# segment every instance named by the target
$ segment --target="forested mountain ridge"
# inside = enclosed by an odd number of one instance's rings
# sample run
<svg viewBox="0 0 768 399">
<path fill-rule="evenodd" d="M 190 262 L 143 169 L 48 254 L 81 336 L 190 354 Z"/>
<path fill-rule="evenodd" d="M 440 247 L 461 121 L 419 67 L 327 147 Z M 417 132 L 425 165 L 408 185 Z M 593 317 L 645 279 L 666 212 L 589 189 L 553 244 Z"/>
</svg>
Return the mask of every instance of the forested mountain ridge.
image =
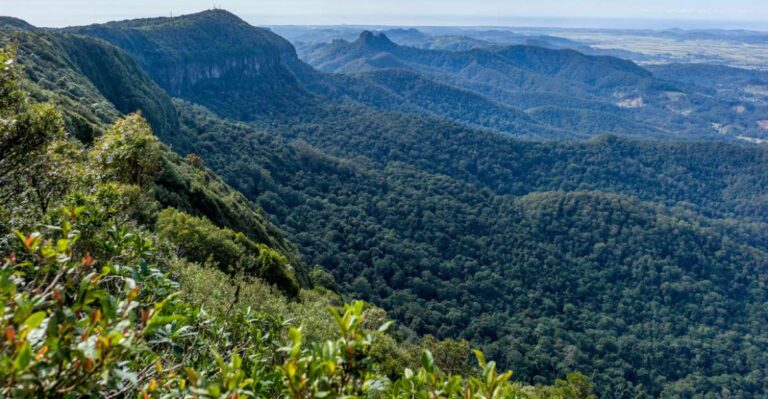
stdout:
<svg viewBox="0 0 768 399">
<path fill-rule="evenodd" d="M 575 134 L 568 132 L 553 132 L 545 126 L 539 126 L 521 111 L 495 103 L 489 99 L 459 90 L 451 86 L 434 83 L 416 75 L 390 75 L 389 78 L 411 86 L 421 96 L 398 93 L 398 88 L 385 85 L 372 79 L 341 78 L 317 72 L 299 60 L 291 44 L 268 31 L 252 27 L 233 15 L 220 9 L 185 17 L 181 20 L 141 20 L 70 29 L 65 31 L 93 36 L 106 40 L 132 54 L 158 83 L 171 94 L 206 106 L 225 116 L 248 121 L 263 117 L 267 119 L 316 112 L 314 108 L 323 107 L 323 97 L 342 102 L 349 100 L 386 110 L 424 113 L 526 135 L 569 137 Z M 435 92 L 454 99 L 459 106 L 432 103 Z M 210 43 L 227 43 L 226 45 L 210 46 Z"/>
<path fill-rule="evenodd" d="M 397 43 L 413 47 L 429 49 L 437 49 L 459 51 L 485 47 L 491 47 L 495 45 L 494 43 L 482 40 L 474 39 L 466 36 L 452 35 L 443 35 L 433 36 L 420 31 L 414 28 L 409 29 L 390 29 L 383 32 L 383 33 Z"/>
<path fill-rule="evenodd" d="M 252 27 L 232 14 L 222 10 L 212 10 L 179 18 L 167 18 L 118 22 L 64 30 L 68 32 L 97 37 L 118 46 L 133 56 L 154 80 L 171 95 L 190 99 L 210 107 L 223 115 L 238 119 L 253 118 L 257 115 L 267 115 L 295 112 L 303 106 L 316 100 L 312 94 L 305 90 L 295 76 L 299 61 L 291 44 L 268 30 Z M 239 102 L 236 108 L 218 97 L 223 93 Z"/>
<path fill-rule="evenodd" d="M 36 28 L 27 22 L 17 18 L 2 16 L 0 16 L 0 29 L 13 30 L 33 30 Z"/>
<path fill-rule="evenodd" d="M 579 109 L 577 118 L 597 120 L 597 123 L 572 125 L 567 122 L 575 118 L 570 108 L 559 108 L 554 114 L 551 109 L 541 120 L 536 120 L 537 112 L 526 113 L 522 110 L 530 107 L 526 99 L 522 105 L 509 100 L 516 95 L 508 91 L 478 94 L 476 85 L 444 76 L 437 78 L 413 70 L 391 57 L 372 55 L 372 60 L 362 60 L 356 71 L 373 71 L 372 75 L 337 76 L 318 72 L 299 60 L 292 45 L 272 32 L 252 27 L 227 11 L 215 10 L 175 19 L 141 20 L 69 29 L 65 31 L 95 36 L 108 41 L 132 54 L 157 82 L 172 94 L 203 105 L 222 115 L 239 120 L 252 121 L 262 117 L 270 119 L 315 113 L 329 102 L 352 102 L 387 111 L 419 113 L 457 121 L 475 127 L 483 127 L 522 137 L 545 139 L 587 138 L 597 133 L 611 132 L 639 136 L 662 136 L 668 134 L 651 124 L 640 124 L 629 120 L 630 115 L 615 105 L 613 99 L 588 98 L 589 109 Z M 531 79 L 535 87 L 546 87 L 549 92 L 570 96 L 568 107 L 572 107 L 580 101 L 568 84 L 539 75 Z M 395 44 L 384 36 L 371 34 L 353 43 L 362 50 L 384 48 L 397 52 L 406 49 Z M 596 110 L 613 112 L 617 117 L 602 124 Z M 613 66 L 617 71 L 635 64 Z M 568 67 L 564 64 L 563 73 L 573 73 Z M 481 86 L 486 87 L 494 83 L 486 80 Z M 244 64 L 238 56 L 252 61 Z M 219 43 L 206 47 L 200 43 Z M 634 73 L 648 74 L 639 68 Z M 616 124 L 615 119 L 628 122 Z"/>
<path fill-rule="evenodd" d="M 70 28 L 65 31 L 99 37 L 120 47 L 136 57 L 138 61 L 163 88 L 177 96 L 200 80 L 209 79 L 237 70 L 246 73 L 255 73 L 260 70 L 275 70 L 293 54 L 293 48 L 290 43 L 266 30 L 252 27 L 237 17 L 223 10 L 213 10 L 174 19 L 168 18 L 124 21 L 79 28 Z M 212 49 L 205 44 L 218 41 L 222 45 Z"/>
<path fill-rule="evenodd" d="M 72 35 L 25 30 L 0 34 L 0 43 L 4 46 L 13 45 L 26 74 L 25 87 L 31 95 L 43 101 L 50 101 L 62 109 L 64 128 L 75 139 L 87 144 L 97 137 L 103 136 L 109 126 L 122 116 L 138 111 L 145 115 L 160 137 L 180 129 L 177 111 L 170 97 L 149 78 L 130 56 L 107 43 L 87 37 Z M 296 250 L 266 218 L 261 210 L 210 172 L 192 165 L 164 148 L 158 156 L 159 170 L 151 192 L 163 207 L 174 207 L 194 215 L 210 219 L 221 228 L 230 229 L 278 250 L 293 263 L 291 274 L 296 273 L 294 284 L 309 285 L 307 267 L 302 264 Z"/>
<path fill-rule="evenodd" d="M 26 66 L 25 73 L 38 85 L 31 90 L 38 100 L 51 100 L 56 97 L 56 102 L 67 105 L 62 107 L 67 125 L 86 142 L 99 134 L 105 123 L 111 123 L 119 113 L 130 113 L 140 109 L 157 132 L 163 134 L 179 129 L 177 114 L 169 96 L 152 81 L 149 77 L 128 55 L 105 43 L 88 37 L 35 32 L 26 30 L 5 34 L 0 38 L 5 45 L 13 43 L 19 47 L 19 56 Z M 66 82 L 74 84 L 70 90 L 62 90 L 60 86 Z"/>
<path fill-rule="evenodd" d="M 330 47 L 321 49 L 307 57 L 308 61 L 322 70 L 330 72 L 339 71 L 355 71 L 350 63 L 386 52 L 399 59 L 410 64 L 417 64 L 432 68 L 459 71 L 474 63 L 491 66 L 498 65 L 511 66 L 510 71 L 522 75 L 526 71 L 539 73 L 530 77 L 532 87 L 550 88 L 557 83 L 550 79 L 567 79 L 572 83 L 596 83 L 594 90 L 609 90 L 622 85 L 630 86 L 638 83 L 651 84 L 644 80 L 652 77 L 650 73 L 631 62 L 611 57 L 587 56 L 572 50 L 554 50 L 531 46 L 517 46 L 499 47 L 488 50 L 478 50 L 459 52 L 451 52 L 418 49 L 397 45 L 384 34 L 364 31 L 355 42 L 336 41 Z M 582 89 L 592 89 L 592 87 L 582 87 Z M 611 80 L 600 81 L 606 78 Z"/>
<path fill-rule="evenodd" d="M 382 34 L 365 32 L 354 42 L 339 41 L 317 48 L 306 56 L 307 61 L 323 70 L 348 73 L 346 80 L 318 73 L 299 60 L 292 44 L 267 30 L 253 27 L 226 11 L 214 10 L 171 20 L 167 18 L 114 23 L 65 30 L 105 39 L 131 53 L 157 82 L 170 93 L 203 104 L 221 114 L 241 120 L 309 112 L 324 99 L 359 102 L 364 105 L 390 111 L 423 113 L 518 136 L 539 139 L 562 139 L 587 138 L 596 134 L 612 133 L 639 137 L 722 140 L 763 136 L 761 111 L 732 98 L 717 98 L 710 93 L 672 80 L 661 80 L 631 62 L 612 57 L 585 55 L 575 51 L 526 46 L 501 46 L 464 51 L 423 50 L 397 45 Z M 381 82 L 357 73 L 372 71 L 393 75 Z M 224 82 L 229 85 L 228 101 L 209 95 L 222 90 Z M 546 110 L 537 109 L 535 97 L 550 97 Z M 418 89 L 415 95 L 400 95 L 403 85 Z M 229 43 L 225 46 L 199 46 L 206 43 Z M 218 79 L 218 74 L 226 74 L 227 79 Z M 528 119 L 519 117 L 526 110 Z M 392 69 L 409 71 L 408 75 Z"/>
<path fill-rule="evenodd" d="M 300 60 L 291 44 L 268 30 L 253 27 L 226 11 L 215 10 L 174 19 L 141 20 L 69 29 L 65 31 L 100 37 L 122 48 L 135 57 L 156 81 L 171 94 L 206 106 L 221 115 L 245 121 L 313 113 L 327 102 L 352 102 L 387 111 L 420 113 L 527 138 L 540 139 L 583 139 L 599 134 L 611 133 L 644 138 L 718 140 L 760 136 L 760 111 L 751 107 L 736 113 L 740 103 L 734 99 L 724 101 L 693 89 L 688 85 L 660 79 L 631 62 L 612 57 L 585 55 L 572 50 L 560 50 L 529 46 L 506 46 L 455 52 L 417 49 L 398 45 L 381 33 L 363 32 L 355 42 L 338 41 L 318 48 L 305 57 L 308 62 L 325 72 L 346 72 L 344 77 L 317 72 Z M 536 99 L 545 97 L 546 108 Z M 200 43 L 219 43 L 206 46 Z"/>
<path fill-rule="evenodd" d="M 328 44 L 316 46 L 302 56 L 308 63 L 324 71 L 349 74 L 394 68 L 411 70 L 431 79 L 467 89 L 505 105 L 525 110 L 532 107 L 523 98 L 517 98 L 518 94 L 556 94 L 570 96 L 571 100 L 556 106 L 564 112 L 606 110 L 600 103 L 613 105 L 611 113 L 658 131 L 645 131 L 646 137 L 682 139 L 689 138 L 716 139 L 718 129 L 712 125 L 728 126 L 736 133 L 754 135 L 759 134 L 755 122 L 761 115 L 753 110 L 742 112 L 732 111 L 739 104 L 732 100 L 723 100 L 674 80 L 663 80 L 633 63 L 615 57 L 586 55 L 575 51 L 518 45 L 500 46 L 462 51 L 426 50 L 397 45 L 381 33 L 364 32 L 353 42 L 338 40 Z M 616 132 L 608 122 L 601 132 Z M 592 115 L 594 121 L 601 121 L 600 115 Z M 577 131 L 580 126 L 573 126 L 572 130 Z M 554 127 L 564 126 L 555 122 Z"/>
<path fill-rule="evenodd" d="M 309 264 L 318 264 L 336 278 L 317 278 L 349 295 L 374 300 L 405 325 L 400 336 L 416 341 L 419 334 L 470 339 L 527 382 L 547 382 L 572 370 L 584 370 L 596 383 L 601 397 L 637 397 L 719 395 L 727 389 L 732 396 L 746 398 L 764 390 L 765 346 L 764 274 L 766 251 L 765 220 L 765 148 L 736 145 L 644 142 L 609 136 L 585 143 L 539 143 L 516 141 L 502 135 L 471 129 L 424 114 L 384 112 L 355 103 L 340 104 L 318 102 L 307 77 L 321 76 L 328 91 L 345 76 L 326 77 L 305 67 L 291 70 L 308 102 L 288 113 L 265 114 L 258 106 L 251 115 L 242 100 L 259 93 L 242 84 L 243 75 L 211 77 L 209 110 L 186 101 L 174 100 L 180 129 L 157 135 L 182 155 L 192 153 L 184 168 L 209 167 L 250 199 L 259 203 L 297 246 Z M 175 207 L 216 221 L 216 206 L 193 205 L 195 183 L 171 184 L 182 192 L 165 201 Z M 177 228 L 202 222 L 165 212 L 160 230 L 172 239 Z M 240 232 L 234 207 L 218 216 L 217 224 Z M 194 246 L 184 253 L 202 263 L 205 252 Z M 234 108 L 243 123 L 225 119 Z M 210 173 L 198 173 L 198 182 L 211 181 Z M 67 85 L 53 85 L 51 90 L 67 93 Z M 535 99 L 546 105 L 552 95 Z M 162 24 L 184 23 L 183 17 Z M 194 102 L 195 92 L 182 97 Z"/>
</svg>

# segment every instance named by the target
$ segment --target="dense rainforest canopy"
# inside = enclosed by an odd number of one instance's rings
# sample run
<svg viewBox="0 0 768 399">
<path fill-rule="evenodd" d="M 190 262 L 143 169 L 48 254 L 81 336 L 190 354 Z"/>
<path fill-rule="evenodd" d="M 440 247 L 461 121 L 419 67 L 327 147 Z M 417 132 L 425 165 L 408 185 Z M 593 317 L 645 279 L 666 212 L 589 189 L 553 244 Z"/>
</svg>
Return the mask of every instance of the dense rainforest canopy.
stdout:
<svg viewBox="0 0 768 399">
<path fill-rule="evenodd" d="M 21 90 L 13 51 L 0 51 L 0 140 L 2 172 L 0 294 L 3 305 L 0 315 L 0 396 L 17 398 L 136 397 L 144 398 L 323 397 L 380 396 L 410 398 L 438 393 L 443 397 L 469 397 L 591 398 L 591 383 L 581 374 L 573 373 L 551 386 L 533 387 L 511 382 L 512 373 L 500 371 L 477 350 L 477 367 L 469 363 L 470 350 L 466 341 L 439 341 L 429 336 L 420 343 L 397 343 L 384 312 L 358 301 L 341 307 L 337 294 L 322 288 L 312 290 L 292 245 L 264 218 L 261 210 L 228 187 L 194 158 L 184 159 L 172 154 L 156 139 L 147 121 L 137 114 L 118 118 L 87 146 L 77 140 L 54 105 L 34 102 Z M 235 212 L 238 219 L 225 218 Z"/>
</svg>

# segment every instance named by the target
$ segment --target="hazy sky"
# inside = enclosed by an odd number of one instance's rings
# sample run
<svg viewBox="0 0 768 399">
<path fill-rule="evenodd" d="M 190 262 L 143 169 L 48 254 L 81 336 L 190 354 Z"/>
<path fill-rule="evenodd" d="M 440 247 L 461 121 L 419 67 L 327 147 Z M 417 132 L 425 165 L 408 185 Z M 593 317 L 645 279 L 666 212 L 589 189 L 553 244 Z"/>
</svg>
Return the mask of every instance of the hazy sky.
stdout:
<svg viewBox="0 0 768 399">
<path fill-rule="evenodd" d="M 188 13 L 212 8 L 215 3 L 257 24 L 373 24 L 404 25 L 486 25 L 510 23 L 528 18 L 546 24 L 547 19 L 532 17 L 549 17 L 593 20 L 611 18 L 651 20 L 656 19 L 684 22 L 713 20 L 726 22 L 727 28 L 739 27 L 738 21 L 750 21 L 768 24 L 768 0 L 462 0 L 206 0 L 0 0 L 0 14 L 18 17 L 38 26 L 55 26 L 78 25 L 111 20 Z M 746 23 L 744 27 L 755 27 Z"/>
</svg>

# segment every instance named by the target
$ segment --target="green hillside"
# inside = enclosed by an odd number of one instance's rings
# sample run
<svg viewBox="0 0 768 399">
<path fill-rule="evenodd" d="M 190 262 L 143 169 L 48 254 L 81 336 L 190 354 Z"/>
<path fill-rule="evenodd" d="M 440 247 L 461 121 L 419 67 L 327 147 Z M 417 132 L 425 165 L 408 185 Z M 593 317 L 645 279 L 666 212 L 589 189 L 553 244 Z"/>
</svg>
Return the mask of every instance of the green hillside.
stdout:
<svg viewBox="0 0 768 399">
<path fill-rule="evenodd" d="M 234 15 L 222 10 L 212 10 L 178 19 L 165 18 L 122 22 L 67 29 L 66 31 L 100 38 L 120 47 L 133 57 L 154 80 L 171 95 L 186 98 L 214 109 L 221 114 L 237 119 L 247 119 L 262 115 L 269 116 L 275 114 L 295 112 L 305 104 L 315 102 L 314 97 L 304 90 L 297 81 L 289 64 L 298 64 L 294 49 L 290 43 L 266 30 L 252 27 Z M 236 107 L 231 105 L 234 99 L 240 104 Z"/>
<path fill-rule="evenodd" d="M 108 133 L 117 134 L 111 125 L 127 113 L 140 112 L 160 127 L 157 131 L 160 136 L 179 129 L 179 122 L 176 109 L 170 98 L 122 51 L 104 42 L 78 36 L 26 31 L 4 41 L 14 41 L 27 78 L 23 85 L 32 95 L 50 102 L 63 111 L 63 130 L 78 147 Z M 158 208 L 173 207 L 195 215 L 203 216 L 224 229 L 230 229 L 281 252 L 293 263 L 291 274 L 297 274 L 293 279 L 309 286 L 306 267 L 301 263 L 295 249 L 265 217 L 262 211 L 203 167 L 194 165 L 158 145 L 155 155 L 140 153 L 120 155 L 127 163 L 132 157 L 154 159 L 152 183 L 149 187 L 147 201 L 157 201 L 157 205 L 150 205 L 136 216 L 141 222 L 149 223 L 157 216 Z M 114 145 L 131 145 L 116 138 Z M 125 178 L 131 182 L 137 179 L 133 177 Z M 225 269 L 235 264 L 224 264 Z M 134 123 L 129 119 L 125 121 L 120 123 Z"/>
<path fill-rule="evenodd" d="M 728 386 L 744 386 L 742 395 L 761 390 L 760 379 L 750 375 L 753 366 L 734 364 L 733 351 L 749 356 L 764 343 L 765 333 L 751 327 L 764 316 L 760 306 L 743 306 L 764 302 L 762 285 L 751 277 L 768 261 L 764 231 L 765 194 L 753 191 L 764 174 L 765 151 L 716 145 L 639 143 L 612 138 L 573 146 L 521 143 L 481 133 L 440 136 L 422 124 L 408 130 L 409 119 L 388 120 L 390 131 L 373 127 L 365 137 L 353 126 L 348 137 L 335 123 L 307 125 L 292 134 L 344 158 L 333 158 L 301 141 L 292 143 L 244 125 L 220 121 L 204 110 L 180 103 L 183 125 L 198 126 L 185 142 L 236 187 L 259 202 L 300 246 L 310 262 L 330 269 L 342 290 L 383 306 L 414 333 L 470 339 L 530 381 L 570 369 L 589 370 L 602 397 L 628 397 L 718 390 L 721 379 L 728 377 Z M 693 365 L 685 361 L 687 354 L 674 351 L 702 339 L 710 350 L 697 354 L 708 360 Z M 725 347 L 719 337 L 753 335 L 756 340 Z M 659 328 L 657 322 L 680 326 L 661 337 L 646 334 Z M 703 303 L 725 320 L 690 312 Z M 471 155 L 493 160 L 494 152 L 479 148 L 495 148 L 499 155 L 496 162 L 481 163 Z M 350 125 L 360 110 L 350 110 L 350 114 L 337 116 Z M 744 377 L 717 372 L 721 369 L 742 369 Z M 665 355 L 677 352 L 680 363 L 664 362 Z M 656 353 L 655 358 L 641 357 L 638 348 Z M 338 140 L 316 134 L 326 130 Z M 702 294 L 718 292 L 705 300 Z M 701 335 L 700 328 L 715 335 Z"/>
<path fill-rule="evenodd" d="M 67 125 L 86 142 L 99 133 L 99 127 L 114 120 L 119 113 L 141 112 L 158 132 L 164 133 L 179 129 L 177 115 L 169 97 L 156 85 L 130 57 L 103 42 L 84 37 L 43 33 L 9 32 L 0 37 L 1 43 L 18 45 L 19 59 L 27 66 L 24 71 L 31 81 L 36 82 L 36 87 L 29 89 L 38 100 L 51 100 L 64 105 L 63 111 Z"/>
<path fill-rule="evenodd" d="M 731 109 L 739 104 L 732 99 L 713 97 L 710 92 L 670 79 L 665 81 L 662 73 L 658 77 L 631 62 L 613 57 L 586 55 L 573 50 L 540 47 L 533 45 L 494 46 L 463 51 L 432 50 L 397 45 L 382 33 L 363 32 L 357 40 L 350 42 L 339 40 L 323 45 L 316 45 L 302 56 L 310 64 L 323 71 L 350 74 L 386 69 L 406 69 L 435 81 L 459 87 L 508 106 L 526 109 L 515 97 L 551 95 L 567 96 L 562 104 L 546 104 L 583 111 L 608 111 L 615 115 L 606 119 L 598 115 L 592 115 L 592 125 L 598 126 L 597 131 L 642 137 L 670 139 L 717 139 L 717 131 L 712 124 L 731 125 L 731 133 L 754 134 L 754 121 L 761 114 L 752 108 L 738 114 Z M 638 125 L 645 125 L 644 129 L 627 131 L 616 128 L 612 118 L 631 119 Z M 540 125 L 556 129 L 570 124 L 567 117 L 554 120 L 550 117 L 537 120 Z M 573 133 L 589 136 L 596 130 L 578 124 L 570 126 Z M 435 96 L 432 101 L 449 101 L 453 97 Z M 606 109 L 605 104 L 613 105 L 613 109 Z M 551 134 L 550 138 L 562 138 Z"/>
</svg>

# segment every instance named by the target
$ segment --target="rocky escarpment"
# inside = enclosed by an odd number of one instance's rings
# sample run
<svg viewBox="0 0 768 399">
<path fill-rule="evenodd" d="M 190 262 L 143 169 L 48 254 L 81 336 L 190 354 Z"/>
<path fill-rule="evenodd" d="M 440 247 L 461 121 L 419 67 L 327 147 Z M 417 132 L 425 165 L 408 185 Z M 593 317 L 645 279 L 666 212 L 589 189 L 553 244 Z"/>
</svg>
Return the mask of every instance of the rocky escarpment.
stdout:
<svg viewBox="0 0 768 399">
<path fill-rule="evenodd" d="M 268 30 L 252 26 L 231 13 L 221 10 L 209 10 L 201 13 L 173 18 L 160 18 L 117 22 L 66 29 L 70 32 L 98 37 L 119 47 L 131 54 L 157 83 L 171 95 L 200 103 L 223 115 L 245 120 L 251 119 L 261 114 L 273 114 L 289 108 L 289 104 L 312 98 L 303 88 L 299 77 L 311 70 L 298 59 L 295 49 L 289 42 Z M 228 94 L 244 99 L 243 104 L 250 105 L 241 109 L 234 109 L 219 102 L 221 97 Z"/>
<path fill-rule="evenodd" d="M 268 68 L 275 68 L 277 65 L 271 65 L 260 57 L 252 56 L 248 57 L 234 58 L 214 61 L 210 63 L 203 63 L 195 62 L 174 64 L 163 66 L 158 66 L 152 73 L 155 80 L 170 93 L 177 96 L 183 96 L 185 91 L 192 90 L 196 84 L 203 81 L 220 79 L 230 75 L 256 78 Z"/>
</svg>

